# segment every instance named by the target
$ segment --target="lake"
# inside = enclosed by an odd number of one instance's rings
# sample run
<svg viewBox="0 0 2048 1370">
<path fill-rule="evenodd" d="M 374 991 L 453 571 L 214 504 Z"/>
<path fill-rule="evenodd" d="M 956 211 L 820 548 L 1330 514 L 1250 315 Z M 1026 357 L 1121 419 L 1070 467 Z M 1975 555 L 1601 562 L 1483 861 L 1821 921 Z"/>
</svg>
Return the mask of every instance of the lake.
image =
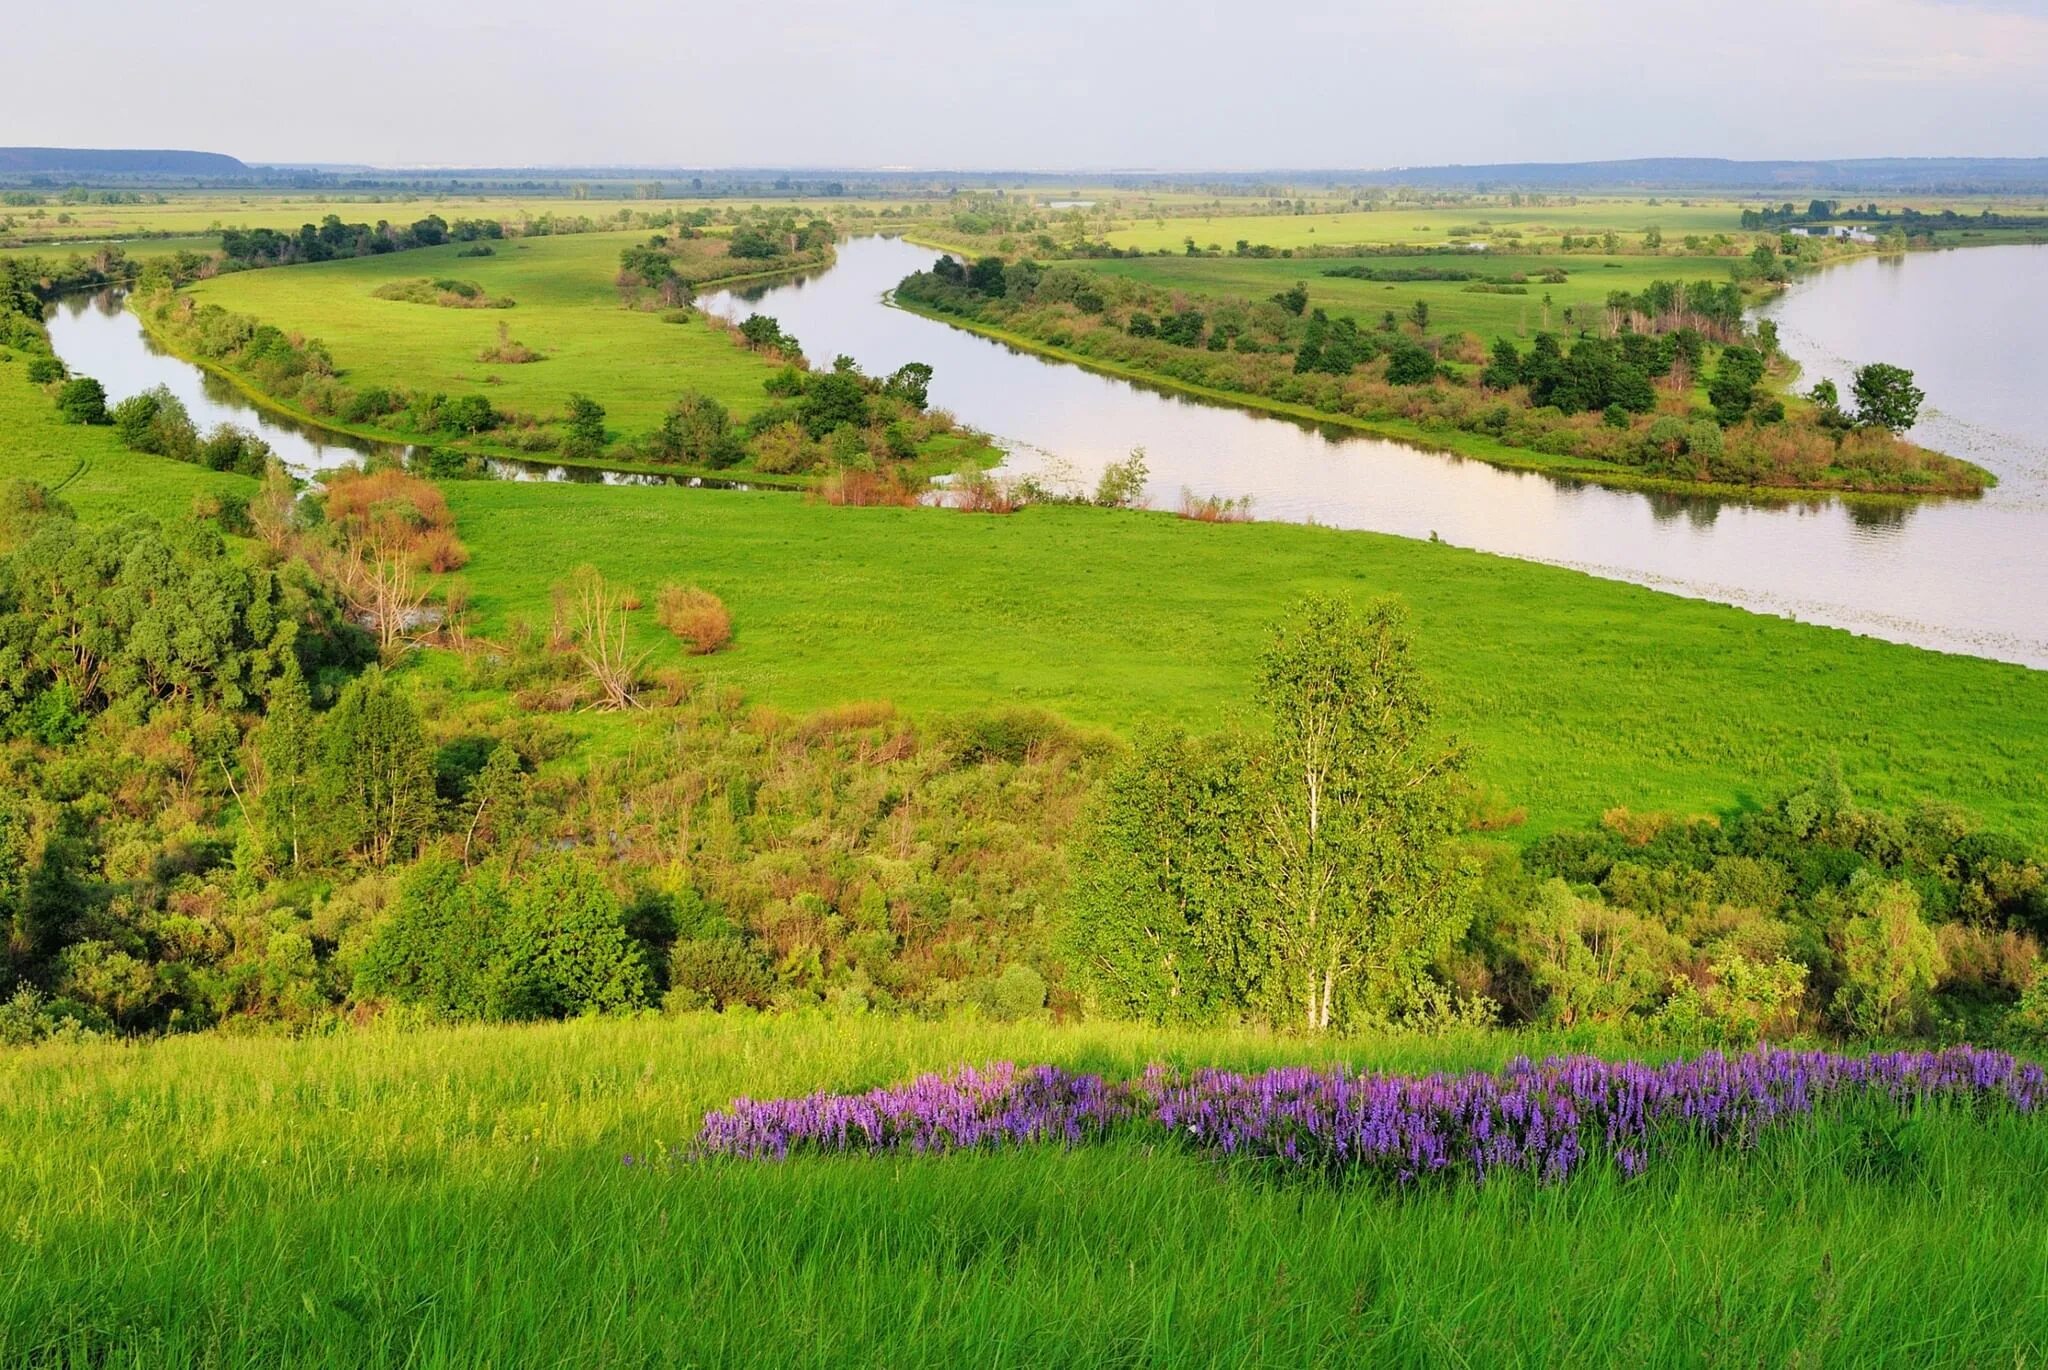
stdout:
<svg viewBox="0 0 2048 1370">
<path fill-rule="evenodd" d="M 2048 667 L 2048 428 L 2031 402 L 2040 375 L 2039 320 L 2048 317 L 2048 247 L 2000 247 L 1852 262 L 1803 282 L 1769 307 L 1787 349 L 1814 379 L 1879 359 L 1915 368 L 1932 404 L 1917 436 L 1996 471 L 2002 484 L 1983 498 L 1900 505 L 1824 498 L 1767 503 L 1618 491 L 1424 451 L 1354 433 L 1192 399 L 1040 358 L 887 305 L 885 292 L 938 254 L 894 239 L 866 238 L 842 244 L 836 265 L 804 279 L 705 296 L 699 305 L 727 317 L 772 314 L 820 364 L 843 352 L 874 374 L 915 359 L 935 366 L 931 401 L 1002 440 L 1013 472 L 1067 475 L 1090 486 L 1104 464 L 1144 446 L 1151 472 L 1150 503 L 1170 508 L 1182 493 L 1253 497 L 1253 516 L 1426 537 L 1923 646 Z"/>
</svg>

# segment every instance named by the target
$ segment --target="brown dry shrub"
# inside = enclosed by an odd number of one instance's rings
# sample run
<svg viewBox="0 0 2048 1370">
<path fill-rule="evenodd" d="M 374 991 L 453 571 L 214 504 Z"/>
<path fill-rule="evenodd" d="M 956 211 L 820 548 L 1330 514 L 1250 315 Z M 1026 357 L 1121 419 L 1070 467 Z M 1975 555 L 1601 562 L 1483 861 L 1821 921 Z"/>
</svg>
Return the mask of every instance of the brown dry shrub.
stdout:
<svg viewBox="0 0 2048 1370">
<path fill-rule="evenodd" d="M 1233 498 L 1214 495 L 1199 496 L 1184 486 L 1177 514 L 1180 518 L 1208 523 L 1232 523 L 1250 521 L 1252 498 L 1248 496 Z"/>
<path fill-rule="evenodd" d="M 677 636 L 693 655 L 713 654 L 729 645 L 732 635 L 731 616 L 721 600 L 714 594 L 699 587 L 668 583 L 661 587 L 656 598 L 656 615 L 662 625 Z"/>
<path fill-rule="evenodd" d="M 414 537 L 410 550 L 410 558 L 416 569 L 436 573 L 444 573 L 461 568 L 467 561 L 466 547 L 457 539 L 451 529 L 428 529 Z"/>
<path fill-rule="evenodd" d="M 914 506 L 920 502 L 923 492 L 918 481 L 898 469 L 885 473 L 845 468 L 828 476 L 816 488 L 815 497 L 830 505 L 851 507 Z"/>
</svg>

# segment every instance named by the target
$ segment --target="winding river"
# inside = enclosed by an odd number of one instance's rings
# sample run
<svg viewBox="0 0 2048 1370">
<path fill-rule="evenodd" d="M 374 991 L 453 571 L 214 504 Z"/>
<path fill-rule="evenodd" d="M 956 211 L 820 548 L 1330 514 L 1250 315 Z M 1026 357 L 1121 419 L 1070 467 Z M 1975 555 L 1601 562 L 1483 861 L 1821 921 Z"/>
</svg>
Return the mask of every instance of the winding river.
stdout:
<svg viewBox="0 0 2048 1370">
<path fill-rule="evenodd" d="M 1762 503 L 1618 491 L 1428 452 L 1358 434 L 1213 404 L 1040 358 L 886 305 L 885 292 L 936 254 L 898 240 L 871 238 L 844 244 L 835 267 L 804 280 L 705 297 L 702 306 L 732 318 L 758 311 L 776 317 L 814 359 L 849 354 L 872 373 L 915 359 L 935 366 L 932 401 L 1005 442 L 1014 471 L 1069 473 L 1090 485 L 1103 464 L 1144 446 L 1152 476 L 1150 502 L 1172 507 L 1185 487 L 1203 495 L 1252 496 L 1254 516 L 1427 537 L 1919 645 L 2048 667 L 2048 419 L 2033 392 L 2042 373 L 2042 319 L 2048 318 L 2048 247 L 2001 247 L 1858 262 L 1829 270 L 1771 305 L 1786 347 L 1812 375 L 1845 376 L 1849 363 L 1883 359 L 1914 367 L 1938 406 L 1918 435 L 1995 470 L 2002 484 L 1982 499 L 1930 501 L 1913 506 L 1832 500 Z"/>
<path fill-rule="evenodd" d="M 1827 499 L 1774 504 L 1618 491 L 1424 451 L 1354 433 L 1188 398 L 1043 359 L 888 306 L 887 290 L 936 254 L 897 240 L 868 237 L 843 244 L 835 266 L 804 279 L 706 296 L 700 304 L 728 317 L 770 313 L 819 360 L 847 353 L 873 374 L 915 359 L 934 365 L 933 402 L 1003 441 L 1010 471 L 1091 484 L 1103 464 L 1144 446 L 1152 475 L 1149 502 L 1171 507 L 1185 489 L 1204 495 L 1251 496 L 1254 516 L 1428 537 L 1918 645 L 2048 667 L 2048 424 L 2039 413 L 2043 318 L 2048 318 L 2048 246 L 1983 248 L 1844 264 L 1801 284 L 1766 310 L 1809 377 L 1845 378 L 1855 363 L 1883 359 L 1914 368 L 1933 403 L 1915 436 L 1995 470 L 2002 483 L 1985 497 L 1905 506 Z M 260 411 L 226 384 L 154 348 L 114 295 L 62 301 L 48 320 L 56 350 L 75 371 L 102 379 L 113 399 L 168 383 L 203 426 L 222 421 L 256 427 L 296 469 L 320 470 L 357 456 L 358 446 Z M 646 477 L 503 464 L 493 469 L 522 478 L 646 481 Z"/>
</svg>

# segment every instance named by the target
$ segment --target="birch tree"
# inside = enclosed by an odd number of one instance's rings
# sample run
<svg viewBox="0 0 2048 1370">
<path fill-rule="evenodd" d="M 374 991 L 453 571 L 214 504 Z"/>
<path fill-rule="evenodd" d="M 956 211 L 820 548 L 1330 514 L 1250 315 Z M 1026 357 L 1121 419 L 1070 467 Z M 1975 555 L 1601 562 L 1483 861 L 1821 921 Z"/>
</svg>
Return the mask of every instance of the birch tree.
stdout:
<svg viewBox="0 0 2048 1370">
<path fill-rule="evenodd" d="M 1311 596 L 1283 620 L 1260 662 L 1259 701 L 1271 720 L 1271 737 L 1262 752 L 1250 861 L 1253 883 L 1263 894 L 1251 912 L 1260 998 L 1275 1021 L 1324 1032 L 1353 1012 L 1389 1012 L 1418 984 L 1430 959 L 1458 930 L 1465 873 L 1453 844 L 1458 828 L 1456 783 L 1465 759 L 1460 746 L 1433 737 L 1433 712 L 1415 668 L 1403 610 L 1391 601 L 1376 602 L 1362 614 L 1333 596 Z"/>
</svg>

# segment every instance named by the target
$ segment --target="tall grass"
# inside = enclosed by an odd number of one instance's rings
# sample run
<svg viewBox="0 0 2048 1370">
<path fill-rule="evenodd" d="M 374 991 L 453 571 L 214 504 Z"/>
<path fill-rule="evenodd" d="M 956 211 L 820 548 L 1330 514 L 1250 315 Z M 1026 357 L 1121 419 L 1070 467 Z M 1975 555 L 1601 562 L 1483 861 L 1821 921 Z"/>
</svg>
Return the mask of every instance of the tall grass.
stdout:
<svg viewBox="0 0 2048 1370">
<path fill-rule="evenodd" d="M 1534 1044 L 1503 1039 L 1316 1044 L 1240 1034 L 1163 1035 L 1129 1027 L 934 1025 L 892 1021 L 702 1017 L 282 1040 L 219 1038 L 35 1049 L 0 1059 L 0 1239 L 11 1248 L 0 1285 L 0 1363 L 461 1365 L 1362 1363 L 2011 1363 L 2048 1337 L 2048 1235 L 2035 1199 L 2048 1165 L 2048 1125 L 1935 1112 L 1901 1123 L 1884 1112 L 1789 1131 L 1748 1154 L 1685 1154 L 1642 1178 L 1405 1194 L 1280 1179 L 1126 1141 L 1094 1150 L 760 1164 L 680 1164 L 662 1157 L 730 1096 L 872 1085 L 961 1061 L 1018 1058 L 1128 1074 L 1150 1059 L 1247 1067 L 1337 1057 L 1399 1069 L 1486 1066 Z"/>
</svg>

